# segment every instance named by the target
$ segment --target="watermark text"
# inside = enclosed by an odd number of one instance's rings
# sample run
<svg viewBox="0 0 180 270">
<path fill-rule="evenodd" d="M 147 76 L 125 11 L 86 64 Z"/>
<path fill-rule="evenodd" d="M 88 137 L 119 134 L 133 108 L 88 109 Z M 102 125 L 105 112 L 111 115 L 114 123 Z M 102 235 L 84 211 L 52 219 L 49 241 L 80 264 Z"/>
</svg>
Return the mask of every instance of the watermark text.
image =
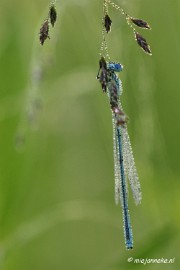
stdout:
<svg viewBox="0 0 180 270">
<path fill-rule="evenodd" d="M 127 260 L 127 262 L 137 264 L 144 264 L 142 265 L 151 264 L 173 264 L 175 261 L 175 257 L 173 258 L 137 258 L 129 257 Z"/>
</svg>

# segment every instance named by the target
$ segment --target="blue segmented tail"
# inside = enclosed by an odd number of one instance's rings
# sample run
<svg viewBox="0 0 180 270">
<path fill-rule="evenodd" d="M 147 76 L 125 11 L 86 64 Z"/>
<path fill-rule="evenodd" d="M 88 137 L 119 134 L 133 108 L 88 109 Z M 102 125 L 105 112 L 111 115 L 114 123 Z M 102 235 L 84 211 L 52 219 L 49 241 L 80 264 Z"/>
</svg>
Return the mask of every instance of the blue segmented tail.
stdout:
<svg viewBox="0 0 180 270">
<path fill-rule="evenodd" d="M 123 160 L 123 153 L 121 136 L 121 127 L 117 127 L 116 132 L 117 130 L 117 135 L 116 133 L 117 139 L 118 148 L 119 158 L 119 166 L 121 178 L 120 187 L 120 192 L 121 192 L 120 196 L 122 207 L 123 216 L 124 228 L 124 232 L 126 245 L 127 249 L 132 249 L 133 247 L 133 237 L 131 224 L 130 219 L 129 211 L 128 207 L 127 188 L 127 183 L 125 177 L 124 167 Z"/>
</svg>

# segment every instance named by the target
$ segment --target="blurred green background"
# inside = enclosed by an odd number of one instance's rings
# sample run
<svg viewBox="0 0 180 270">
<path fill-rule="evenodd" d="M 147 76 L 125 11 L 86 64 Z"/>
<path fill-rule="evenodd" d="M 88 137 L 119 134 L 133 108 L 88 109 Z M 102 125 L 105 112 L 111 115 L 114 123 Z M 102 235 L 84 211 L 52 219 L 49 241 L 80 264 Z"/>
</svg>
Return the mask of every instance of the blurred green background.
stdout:
<svg viewBox="0 0 180 270">
<path fill-rule="evenodd" d="M 107 98 L 102 92 L 96 77 L 98 66 L 101 31 L 102 0 L 61 0 L 57 6 L 58 18 L 56 26 L 50 31 L 51 40 L 47 40 L 43 47 L 39 46 L 38 34 L 41 24 L 46 17 L 49 2 L 41 0 L 21 1 L 10 1 L 0 0 L 0 270 L 50 270 L 77 270 L 103 270 L 136 269 L 142 265 L 128 262 L 128 258 L 154 258 L 175 259 L 174 264 L 147 264 L 145 269 L 179 269 L 180 265 L 178 258 L 180 216 L 179 215 L 180 146 L 179 142 L 180 134 L 179 120 L 180 110 L 180 82 L 179 78 L 180 54 L 180 0 L 167 1 L 162 0 L 154 1 L 134 0 L 124 1 L 116 0 L 133 16 L 148 20 L 153 31 L 141 31 L 151 45 L 153 56 L 149 57 L 136 45 L 131 32 L 121 15 L 110 7 L 110 14 L 113 21 L 113 28 L 108 40 L 110 54 L 112 60 L 120 61 L 125 67 L 121 75 L 124 91 L 122 98 L 123 107 L 130 119 L 128 127 L 143 193 L 142 204 L 136 207 L 129 191 L 129 204 L 134 234 L 134 248 L 131 252 L 125 249 L 123 233 L 121 207 L 114 204 L 114 192 L 111 114 Z"/>
</svg>

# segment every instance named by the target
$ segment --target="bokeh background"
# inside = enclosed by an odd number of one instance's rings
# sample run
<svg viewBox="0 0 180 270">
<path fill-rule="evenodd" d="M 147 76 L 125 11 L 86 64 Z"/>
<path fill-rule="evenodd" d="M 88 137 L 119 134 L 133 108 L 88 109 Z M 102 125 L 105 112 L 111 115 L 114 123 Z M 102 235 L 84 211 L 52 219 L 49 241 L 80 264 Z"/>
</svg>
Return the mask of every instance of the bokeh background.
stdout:
<svg viewBox="0 0 180 270">
<path fill-rule="evenodd" d="M 120 61 L 125 67 L 121 75 L 124 90 L 122 98 L 123 107 L 130 119 L 128 127 L 143 193 L 142 205 L 136 206 L 129 191 L 129 204 L 134 234 L 134 250 L 126 251 L 124 243 L 121 207 L 114 204 L 114 193 L 111 114 L 107 97 L 102 92 L 96 77 L 98 66 L 101 31 L 102 0 L 62 0 L 57 3 L 58 19 L 55 28 L 50 31 L 51 38 L 41 48 L 38 38 L 39 29 L 48 12 L 49 1 L 38 0 L 24 1 L 20 0 L 10 1 L 0 0 L 0 270 L 60 270 L 102 270 L 135 269 L 142 267 L 149 269 L 179 269 L 178 253 L 180 216 L 179 217 L 180 143 L 179 110 L 180 92 L 179 68 L 180 64 L 180 1 L 154 0 L 116 0 L 128 12 L 133 16 L 145 19 L 151 24 L 152 31 L 141 31 L 151 45 L 153 56 L 148 56 L 137 46 L 132 33 L 122 16 L 110 7 L 110 14 L 113 21 L 113 28 L 108 38 L 109 50 L 112 60 Z M 144 265 L 128 262 L 128 258 L 138 259 L 174 259 L 174 264 L 150 264 Z"/>
</svg>

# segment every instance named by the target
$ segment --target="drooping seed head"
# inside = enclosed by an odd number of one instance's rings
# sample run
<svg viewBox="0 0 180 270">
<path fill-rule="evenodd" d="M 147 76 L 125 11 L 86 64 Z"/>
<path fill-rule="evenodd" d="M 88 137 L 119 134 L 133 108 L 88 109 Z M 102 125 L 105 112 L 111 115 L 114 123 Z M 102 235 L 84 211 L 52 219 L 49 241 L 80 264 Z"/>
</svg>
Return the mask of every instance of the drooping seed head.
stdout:
<svg viewBox="0 0 180 270">
<path fill-rule="evenodd" d="M 135 34 L 135 38 L 138 44 L 143 50 L 145 52 L 150 55 L 152 55 L 152 53 L 150 47 L 147 42 L 145 38 L 143 38 L 137 31 Z"/>
<path fill-rule="evenodd" d="M 104 26 L 106 30 L 107 33 L 111 31 L 111 27 L 112 21 L 107 13 L 104 18 Z"/>
<path fill-rule="evenodd" d="M 99 59 L 99 69 L 98 73 L 97 78 L 99 81 L 101 85 L 103 92 L 106 92 L 107 90 L 108 76 L 107 65 L 105 60 L 104 57 L 101 57 L 100 61 Z"/>
<path fill-rule="evenodd" d="M 40 33 L 38 34 L 40 34 L 39 38 L 40 40 L 40 44 L 43 45 L 46 39 L 49 38 L 50 40 L 49 33 L 49 24 L 48 20 L 45 20 L 45 21 L 41 27 L 40 29 Z"/>
<path fill-rule="evenodd" d="M 54 4 L 53 3 L 50 7 L 49 14 L 50 22 L 53 27 L 54 27 L 54 25 L 57 19 L 57 12 Z"/>
<path fill-rule="evenodd" d="M 145 21 L 141 19 L 130 17 L 131 21 L 137 26 L 141 28 L 148 29 L 150 30 L 151 28 L 149 24 Z"/>
</svg>

